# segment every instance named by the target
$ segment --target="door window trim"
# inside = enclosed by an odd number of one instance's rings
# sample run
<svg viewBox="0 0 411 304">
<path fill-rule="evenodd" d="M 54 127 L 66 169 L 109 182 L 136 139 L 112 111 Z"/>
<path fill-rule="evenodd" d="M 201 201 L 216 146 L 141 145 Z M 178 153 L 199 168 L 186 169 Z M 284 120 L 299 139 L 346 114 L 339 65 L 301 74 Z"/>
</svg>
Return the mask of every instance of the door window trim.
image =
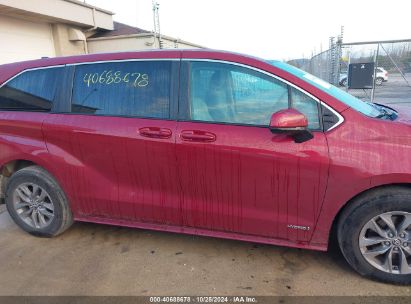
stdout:
<svg viewBox="0 0 411 304">
<path fill-rule="evenodd" d="M 176 76 L 177 81 L 177 94 L 172 94 L 180 96 L 171 96 L 170 107 L 171 110 L 169 119 L 163 119 L 166 120 L 170 120 L 189 121 L 196 122 L 196 121 L 180 119 L 180 105 L 182 97 L 182 89 L 184 85 L 181 80 L 183 80 L 184 73 L 182 70 L 182 63 L 187 62 L 198 61 L 220 63 L 235 65 L 257 71 L 274 78 L 300 91 L 316 101 L 321 105 L 325 107 L 337 116 L 338 120 L 335 124 L 323 132 L 331 131 L 336 128 L 344 122 L 345 120 L 343 116 L 327 104 L 305 90 L 282 78 L 276 75 L 261 69 L 251 66 L 231 61 L 224 60 L 210 59 L 184 58 L 132 58 L 130 59 L 122 59 L 108 60 L 92 61 L 73 63 L 61 64 L 24 69 L 11 77 L 0 85 L 0 89 L 15 78 L 27 72 L 38 70 L 42 70 L 54 68 L 63 68 L 89 64 L 126 62 L 143 61 L 180 61 L 178 72 Z M 84 115 L 84 114 L 65 112 L 55 112 L 53 103 L 53 108 L 49 113 L 51 114 L 56 113 L 78 115 Z M 140 118 L 155 119 L 157 118 L 139 117 L 131 116 L 133 118 Z M 73 86 L 74 79 L 70 86 Z M 267 127 L 265 126 L 254 126 L 257 127 Z M 130 117 L 130 116 L 119 116 L 122 117 Z M 230 123 L 221 123 L 225 125 Z M 240 125 L 238 124 L 229 124 L 232 125 Z M 69 102 L 71 105 L 71 97 Z M 28 113 L 32 111 L 24 111 Z M 251 125 L 243 125 L 247 127 Z M 211 122 L 203 122 L 206 123 L 213 123 Z"/>
<path fill-rule="evenodd" d="M 148 61 L 180 61 L 180 58 L 134 58 L 130 59 L 122 59 L 108 60 L 90 61 L 74 63 L 69 63 L 65 64 L 65 66 L 69 66 L 86 65 L 94 64 L 109 63 L 129 62 Z"/>
<path fill-rule="evenodd" d="M 286 80 L 276 75 L 261 69 L 252 66 L 231 61 L 214 59 L 208 59 L 186 58 L 181 58 L 182 67 L 184 67 L 183 63 L 190 62 L 206 62 L 219 63 L 237 66 L 256 71 L 271 77 L 301 92 L 309 97 L 313 99 L 318 103 L 319 107 L 319 115 L 321 126 L 322 124 L 322 119 L 321 106 L 325 107 L 337 116 L 338 120 L 335 124 L 326 130 L 321 131 L 326 132 L 336 128 L 344 122 L 344 117 L 339 113 L 327 104 L 322 101 L 318 98 L 305 90 Z M 217 124 L 232 125 L 254 127 L 268 127 L 264 125 L 255 125 L 232 123 L 226 123 L 203 121 L 195 121 L 190 119 L 188 120 L 180 117 L 181 113 L 179 111 L 179 121 L 185 121 L 207 123 Z M 181 78 L 180 83 L 185 80 L 188 82 L 190 81 L 186 76 L 185 79 Z M 184 97 L 180 93 L 179 103 Z M 188 105 L 189 100 L 185 100 L 186 106 Z M 179 75 L 188 76 L 182 73 Z M 189 83 L 185 85 L 189 88 Z M 315 132 L 320 130 L 311 130 Z M 184 98 L 188 99 L 188 96 Z"/>
<path fill-rule="evenodd" d="M 33 68 L 25 69 L 14 75 L 1 84 L 0 83 L 0 88 L 1 88 L 14 79 L 23 74 L 27 72 L 39 70 L 49 69 L 54 68 L 63 68 L 67 65 L 61 64 L 63 65 L 57 65 L 42 67 L 37 67 Z"/>
<path fill-rule="evenodd" d="M 9 112 L 18 112 L 37 113 L 50 114 L 55 113 L 56 108 L 64 106 L 64 103 L 67 103 L 66 92 L 66 88 L 59 86 L 57 86 L 56 96 L 55 95 L 52 101 L 52 106 L 50 111 L 46 111 L 24 110 L 12 110 L 0 109 L 0 111 Z M 63 63 L 59 65 L 55 65 L 42 67 L 37 67 L 25 69 L 19 72 L 8 79 L 0 85 L 0 89 L 2 88 L 10 82 L 24 74 L 33 71 L 46 70 L 56 68 L 64 68 L 61 72 L 61 77 L 64 81 L 67 76 L 67 72 Z M 55 97 L 59 97 L 65 99 L 62 101 L 60 101 Z"/>
<path fill-rule="evenodd" d="M 78 115 L 88 116 L 107 117 L 116 117 L 125 118 L 146 119 L 154 120 L 171 121 L 176 121 L 177 117 L 178 106 L 179 84 L 180 67 L 181 63 L 179 58 L 164 58 L 160 59 L 154 58 L 152 59 L 131 59 L 113 60 L 101 61 L 87 62 L 68 64 L 67 63 L 66 68 L 73 69 L 72 79 L 70 83 L 71 93 L 70 91 L 69 108 L 70 108 L 68 112 L 62 112 L 59 114 Z M 73 112 L 71 108 L 72 104 L 72 98 L 74 90 L 74 84 L 76 69 L 77 66 L 97 64 L 119 63 L 138 62 L 154 62 L 162 61 L 166 61 L 171 63 L 170 75 L 170 82 L 169 84 L 170 88 L 169 111 L 169 117 L 167 118 L 154 117 L 134 115 L 124 115 L 102 114 L 81 113 Z"/>
<path fill-rule="evenodd" d="M 161 119 L 166 121 L 177 121 L 179 86 L 181 58 L 132 58 L 128 59 L 121 59 L 107 60 L 91 61 L 70 63 L 26 68 L 19 72 L 0 84 L 0 89 L 16 78 L 25 73 L 38 70 L 43 70 L 57 68 L 63 68 L 62 77 L 63 80 L 68 80 L 67 84 L 67 88 L 58 87 L 57 95 L 65 100 L 58 102 L 54 99 L 51 110 L 46 112 L 39 112 L 46 114 L 57 114 L 80 115 L 91 115 L 93 114 L 75 113 L 71 112 L 71 102 L 74 86 L 74 82 L 75 66 L 104 63 L 138 62 L 139 61 L 165 61 L 178 62 L 177 67 L 172 64 L 171 77 L 173 91 L 170 97 L 170 117 L 166 119 Z M 114 115 L 97 115 L 104 117 L 121 117 L 128 118 L 151 119 L 159 119 L 161 118 L 132 116 L 122 115 L 124 116 Z M 0 112 L 30 112 L 37 113 L 40 111 L 32 111 L 26 110 L 22 111 L 2 110 L 0 108 Z M 173 72 L 175 68 L 176 72 L 175 80 L 173 78 Z M 69 111 L 65 111 L 64 109 L 69 109 Z"/>
<path fill-rule="evenodd" d="M 74 63 L 61 64 L 46 66 L 36 67 L 24 69 L 11 77 L 1 84 L 0 83 L 0 88 L 2 87 L 15 78 L 26 72 L 38 70 L 56 68 L 63 67 L 67 67 L 81 65 L 89 64 L 108 63 L 124 62 L 125 61 L 129 62 L 138 61 L 180 61 L 180 58 L 154 58 L 150 59 L 144 58 L 138 58 L 134 59 L 124 59 L 110 60 L 90 61 Z"/>
</svg>

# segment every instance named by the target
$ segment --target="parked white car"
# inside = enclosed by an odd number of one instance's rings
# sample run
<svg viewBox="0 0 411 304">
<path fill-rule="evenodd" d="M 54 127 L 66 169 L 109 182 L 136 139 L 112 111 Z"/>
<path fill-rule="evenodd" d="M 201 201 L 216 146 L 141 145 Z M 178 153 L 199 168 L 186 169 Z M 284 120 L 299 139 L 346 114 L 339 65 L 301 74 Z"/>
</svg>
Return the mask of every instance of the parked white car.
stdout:
<svg viewBox="0 0 411 304">
<path fill-rule="evenodd" d="M 387 82 L 388 80 L 388 72 L 382 67 L 377 67 L 376 70 L 376 79 L 375 84 L 379 86 L 382 85 L 383 82 Z M 339 85 L 342 86 L 347 86 L 348 84 L 348 76 L 346 72 L 344 73 L 340 73 Z"/>
</svg>

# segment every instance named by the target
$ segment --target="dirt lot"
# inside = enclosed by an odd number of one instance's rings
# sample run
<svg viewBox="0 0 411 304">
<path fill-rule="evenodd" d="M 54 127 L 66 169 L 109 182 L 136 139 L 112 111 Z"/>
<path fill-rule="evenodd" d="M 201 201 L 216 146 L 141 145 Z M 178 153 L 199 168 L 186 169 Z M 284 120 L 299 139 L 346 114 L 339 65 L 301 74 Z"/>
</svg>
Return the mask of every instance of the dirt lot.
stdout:
<svg viewBox="0 0 411 304">
<path fill-rule="evenodd" d="M 373 282 L 360 277 L 350 269 L 338 252 L 325 253 L 202 237 L 197 237 L 91 224 L 78 223 L 61 236 L 51 239 L 35 238 L 21 231 L 12 221 L 4 209 L 4 205 L 0 205 L 0 295 L 199 295 L 396 295 L 411 295 L 411 287 L 394 286 Z"/>
</svg>

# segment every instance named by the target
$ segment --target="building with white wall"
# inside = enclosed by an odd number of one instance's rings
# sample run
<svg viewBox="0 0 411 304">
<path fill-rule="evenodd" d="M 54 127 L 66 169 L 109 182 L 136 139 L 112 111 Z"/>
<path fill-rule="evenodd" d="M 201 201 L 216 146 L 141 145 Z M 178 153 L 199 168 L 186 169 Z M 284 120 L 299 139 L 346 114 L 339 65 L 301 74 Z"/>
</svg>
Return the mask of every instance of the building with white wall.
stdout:
<svg viewBox="0 0 411 304">
<path fill-rule="evenodd" d="M 152 32 L 114 22 L 113 17 L 114 13 L 103 9 L 92 6 L 76 0 L 0 0 L 0 64 L 11 62 L 34 59 L 45 57 L 64 56 L 100 52 L 128 51 L 157 48 L 159 47 L 159 41 Z M 162 48 L 198 48 L 198 45 L 166 36 L 162 36 Z"/>
</svg>

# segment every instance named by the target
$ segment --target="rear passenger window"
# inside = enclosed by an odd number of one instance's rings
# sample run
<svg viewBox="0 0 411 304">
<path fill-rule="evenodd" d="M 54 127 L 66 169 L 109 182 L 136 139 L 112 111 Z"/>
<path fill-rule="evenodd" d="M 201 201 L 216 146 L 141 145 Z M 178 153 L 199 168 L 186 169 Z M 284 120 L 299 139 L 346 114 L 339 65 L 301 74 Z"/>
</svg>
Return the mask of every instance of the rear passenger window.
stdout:
<svg viewBox="0 0 411 304">
<path fill-rule="evenodd" d="M 53 102 L 55 98 L 58 86 L 61 83 L 63 68 L 59 67 L 60 68 L 51 68 L 29 71 L 25 72 L 8 82 L 0 88 L 0 110 L 26 111 L 50 111 L 52 108 Z"/>
<path fill-rule="evenodd" d="M 133 62 L 123 62 L 90 64 L 80 65 L 76 67 L 72 100 L 72 112 L 99 115 L 126 116 L 130 116 L 166 119 L 170 117 L 171 73 L 171 61 L 135 61 Z"/>
</svg>

